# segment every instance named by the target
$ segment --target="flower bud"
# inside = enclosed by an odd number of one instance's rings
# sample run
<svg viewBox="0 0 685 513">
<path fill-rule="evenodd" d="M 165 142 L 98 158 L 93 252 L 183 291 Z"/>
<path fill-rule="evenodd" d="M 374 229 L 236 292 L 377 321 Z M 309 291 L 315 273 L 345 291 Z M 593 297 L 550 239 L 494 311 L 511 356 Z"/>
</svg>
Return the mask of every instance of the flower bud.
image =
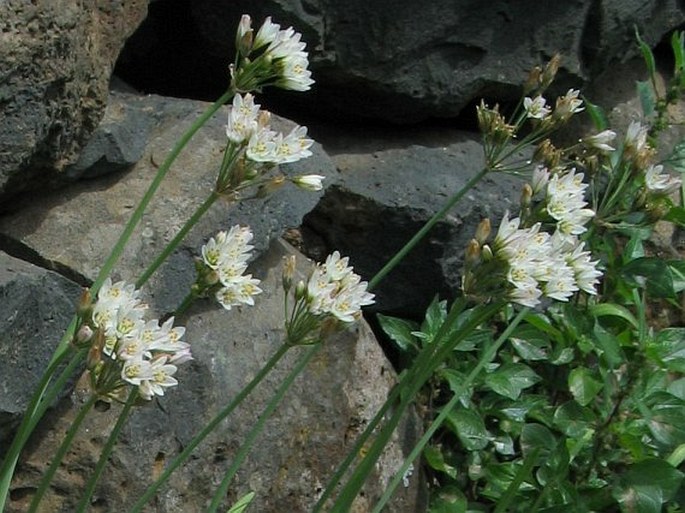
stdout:
<svg viewBox="0 0 685 513">
<path fill-rule="evenodd" d="M 558 71 L 560 63 L 561 58 L 560 54 L 556 53 L 550 60 L 546 66 L 542 74 L 541 81 L 541 88 L 546 89 L 553 81 Z"/>
<path fill-rule="evenodd" d="M 297 186 L 305 190 L 312 191 L 319 191 L 323 189 L 322 181 L 326 178 L 321 175 L 311 174 L 313 175 L 301 175 L 291 178 L 292 182 Z"/>
<path fill-rule="evenodd" d="M 466 249 L 465 256 L 465 264 L 466 268 L 471 268 L 478 264 L 480 260 L 481 251 L 481 247 L 476 239 L 471 239 L 468 244 Z"/>
<path fill-rule="evenodd" d="M 535 66 L 530 72 L 523 86 L 523 94 L 526 95 L 538 89 L 541 83 L 542 70 L 539 66 Z"/>
<path fill-rule="evenodd" d="M 489 218 L 483 218 L 479 224 L 476 230 L 475 239 L 480 245 L 484 244 L 487 240 L 490 234 L 491 230 L 491 224 Z"/>
<path fill-rule="evenodd" d="M 251 19 L 249 15 L 245 14 L 241 17 L 236 35 L 236 49 L 242 57 L 247 57 L 252 50 L 253 40 L 253 30 L 251 26 Z"/>
<path fill-rule="evenodd" d="M 93 304 L 92 300 L 92 296 L 89 288 L 84 288 L 81 295 L 77 309 L 78 315 L 83 318 L 89 318 L 91 313 Z"/>
<path fill-rule="evenodd" d="M 489 245 L 483 245 L 481 249 L 481 256 L 484 262 L 491 261 L 493 258 L 493 254 L 492 250 Z"/>
<path fill-rule="evenodd" d="M 286 177 L 282 175 L 279 175 L 274 177 L 259 187 L 255 197 L 263 198 L 268 196 L 273 193 L 280 188 L 285 183 Z"/>
<path fill-rule="evenodd" d="M 79 347 L 83 347 L 88 344 L 91 340 L 94 333 L 91 327 L 84 323 L 78 330 L 75 337 L 75 344 Z"/>
<path fill-rule="evenodd" d="M 295 299 L 298 300 L 305 298 L 307 295 L 307 287 L 304 281 L 300 280 L 297 284 L 296 288 L 295 289 Z"/>
<path fill-rule="evenodd" d="M 283 269 L 282 282 L 284 290 L 287 294 L 291 288 L 296 264 L 296 259 L 295 255 L 290 255 L 284 258 L 284 264 Z"/>
<path fill-rule="evenodd" d="M 520 202 L 522 209 L 526 209 L 530 207 L 533 194 L 533 190 L 530 184 L 526 183 L 523 185 Z"/>
</svg>

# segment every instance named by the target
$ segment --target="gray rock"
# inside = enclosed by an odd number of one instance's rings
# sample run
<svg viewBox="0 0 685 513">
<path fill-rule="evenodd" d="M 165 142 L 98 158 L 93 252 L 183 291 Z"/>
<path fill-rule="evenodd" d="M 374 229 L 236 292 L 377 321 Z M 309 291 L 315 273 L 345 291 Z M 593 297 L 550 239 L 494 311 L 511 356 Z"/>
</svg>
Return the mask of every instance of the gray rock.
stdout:
<svg viewBox="0 0 685 513">
<path fill-rule="evenodd" d="M 71 319 L 80 294 L 80 286 L 52 271 L 46 270 L 10 256 L 0 250 L 0 447 L 9 441 L 8 436 L 16 426 L 27 406 L 33 391 L 38 384 L 53 352 Z"/>
<path fill-rule="evenodd" d="M 7 0 L 0 3 L 0 201 L 21 190 L 45 186 L 48 182 L 61 180 L 60 171 L 77 160 L 80 151 L 101 119 L 106 105 L 111 71 L 124 42 L 146 16 L 148 3 L 143 0 L 124 2 L 99 1 L 92 4 L 69 2 Z"/>
<path fill-rule="evenodd" d="M 124 104 L 141 115 L 145 114 L 153 127 L 144 156 L 130 171 L 78 183 L 59 191 L 46 191 L 39 201 L 32 201 L 20 211 L 0 218 L 0 237 L 26 247 L 49 267 L 71 269 L 85 283 L 94 279 L 161 163 L 176 142 L 208 104 L 194 101 L 170 99 L 156 96 L 138 97 L 126 95 Z M 134 281 L 211 192 L 226 143 L 226 110 L 216 114 L 191 141 L 169 172 L 149 210 L 134 233 L 115 271 L 121 278 Z M 249 224 L 253 229 L 257 254 L 266 249 L 271 241 L 281 236 L 287 228 L 299 226 L 304 215 L 314 207 L 322 193 L 304 191 L 287 183 L 274 194 L 264 199 L 250 199 L 235 206 L 223 201 L 217 202 L 190 234 L 182 246 L 152 278 L 149 289 L 154 291 L 151 299 L 159 309 L 173 310 L 184 296 L 193 280 L 193 259 L 210 236 L 235 224 Z M 296 163 L 282 166 L 281 171 L 288 175 L 315 173 L 328 176 L 332 184 L 336 179 L 335 167 L 319 146 L 314 146 L 314 156 Z M 291 122 L 275 117 L 271 121 L 274 129 L 285 131 L 293 127 Z"/>
<path fill-rule="evenodd" d="M 136 96 L 119 93 L 111 91 L 103 119 L 81 152 L 76 163 L 66 168 L 66 173 L 69 178 L 91 178 L 110 173 L 125 170 L 132 166 L 140 160 L 146 148 L 152 123 L 154 118 L 141 102 L 136 102 Z"/>
<path fill-rule="evenodd" d="M 388 134 L 364 134 L 361 149 L 349 151 L 336 146 L 333 158 L 340 172 L 340 183 L 330 188 L 316 208 L 305 217 L 304 229 L 305 243 L 314 246 L 323 244 L 325 252 L 335 249 L 350 257 L 356 271 L 367 279 L 375 275 L 390 258 L 483 166 L 482 148 L 476 138 L 463 132 L 443 130 L 432 138 L 441 145 L 435 146 L 426 143 L 404 147 L 394 143 Z M 377 302 L 373 309 L 410 316 L 422 316 L 433 296 L 453 297 L 459 285 L 464 250 L 481 218 L 489 217 L 495 225 L 505 210 L 517 211 L 522 181 L 507 175 L 491 173 L 466 195 L 432 231 L 375 290 Z M 374 151 L 365 148 L 374 147 L 383 149 Z M 422 139 L 432 139 L 425 132 Z"/>
<path fill-rule="evenodd" d="M 540 3 L 534 0 L 481 2 L 472 0 L 447 0 L 426 2 L 418 6 L 412 1 L 391 1 L 274 0 L 257 4 L 246 0 L 238 0 L 227 5 L 219 0 L 199 0 L 192 3 L 192 11 L 205 51 L 217 57 L 232 55 L 233 34 L 241 13 L 252 14 L 256 26 L 268 15 L 283 26 L 295 26 L 308 44 L 316 86 L 307 98 L 296 99 L 305 109 L 307 104 L 316 104 L 318 113 L 324 108 L 329 112 L 406 123 L 433 117 L 455 117 L 469 103 L 484 96 L 499 99 L 517 99 L 521 84 L 532 67 L 543 64 L 557 51 L 563 55 L 560 87 L 580 86 L 606 68 L 637 53 L 633 26 L 637 26 L 649 44 L 654 46 L 664 35 L 685 22 L 685 14 L 678 0 L 613 0 Z"/>
<path fill-rule="evenodd" d="M 191 343 L 195 360 L 178 371 L 179 385 L 158 401 L 135 410 L 122 434 L 94 496 L 93 508 L 102 511 L 126 511 L 167 463 L 179 453 L 197 431 L 244 387 L 282 343 L 283 301 L 280 264 L 283 256 L 294 251 L 278 241 L 251 270 L 262 278 L 264 291 L 253 308 L 239 308 L 228 312 L 206 301 L 195 305 L 186 321 L 186 339 Z M 385 398 L 397 378 L 364 321 L 350 330 L 331 337 L 293 384 L 230 487 L 227 505 L 249 491 L 257 493 L 252 509 L 259 512 L 310 511 L 336 467 Z M 292 348 L 266 380 L 196 451 L 194 456 L 172 476 L 170 485 L 160 492 L 147 511 L 162 513 L 203 511 L 247 433 L 286 374 L 304 354 L 304 349 Z M 120 408 L 115 405 L 109 411 L 90 413 L 43 503 L 45 512 L 72 511 Z M 8 513 L 24 511 L 52 453 L 75 415 L 81 398 L 79 391 L 63 402 L 61 414 L 44 425 L 14 482 Z M 414 413 L 405 417 L 355 505 L 354 511 L 368 512 L 418 437 L 419 423 Z M 419 481 L 416 475 L 408 481 L 408 487 L 400 487 L 389 507 L 394 512 L 423 511 Z M 300 255 L 297 273 L 306 274 L 310 265 Z"/>
</svg>

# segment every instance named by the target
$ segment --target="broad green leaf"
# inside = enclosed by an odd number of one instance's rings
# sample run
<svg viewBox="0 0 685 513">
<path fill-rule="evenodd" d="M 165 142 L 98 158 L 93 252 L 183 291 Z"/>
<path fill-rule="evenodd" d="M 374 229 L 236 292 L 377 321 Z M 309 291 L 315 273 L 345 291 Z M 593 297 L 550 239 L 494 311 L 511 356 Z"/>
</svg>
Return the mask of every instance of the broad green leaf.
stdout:
<svg viewBox="0 0 685 513">
<path fill-rule="evenodd" d="M 671 154 L 666 161 L 671 169 L 682 174 L 685 173 L 685 140 L 682 140 L 674 146 Z"/>
<path fill-rule="evenodd" d="M 635 281 L 639 285 L 646 285 L 647 292 L 653 297 L 660 298 L 675 298 L 676 294 L 674 288 L 673 278 L 667 263 L 662 259 L 654 257 L 644 257 L 633 260 L 623 268 L 623 273 L 626 278 L 642 277 L 645 282 Z"/>
<path fill-rule="evenodd" d="M 680 466 L 685 460 L 685 444 L 682 444 L 676 448 L 668 457 L 666 461 L 671 465 L 676 468 Z"/>
<path fill-rule="evenodd" d="M 626 264 L 634 260 L 645 256 L 644 244 L 643 243 L 644 238 L 644 234 L 639 232 L 633 234 L 626 245 L 622 253 L 622 261 Z"/>
<path fill-rule="evenodd" d="M 496 451 L 500 454 L 508 456 L 513 456 L 515 453 L 514 442 L 512 438 L 507 434 L 496 437 L 493 441 L 493 445 Z"/>
<path fill-rule="evenodd" d="M 582 406 L 587 406 L 601 390 L 603 386 L 602 382 L 594 379 L 590 370 L 584 367 L 580 367 L 572 370 L 569 375 L 568 380 L 569 389 L 575 400 Z"/>
<path fill-rule="evenodd" d="M 402 352 L 417 351 L 419 350 L 416 337 L 411 333 L 419 327 L 415 322 L 398 318 L 377 314 L 378 321 L 385 334 L 389 337 Z"/>
<path fill-rule="evenodd" d="M 443 452 L 438 448 L 428 444 L 424 449 L 423 454 L 426 461 L 430 467 L 449 476 L 453 479 L 457 477 L 457 469 L 446 462 Z"/>
<path fill-rule="evenodd" d="M 492 463 L 486 466 L 485 470 L 486 484 L 482 492 L 484 496 L 489 498 L 496 502 L 500 499 L 516 476 L 522 466 L 521 459 L 514 462 L 499 463 Z M 529 491 L 534 489 L 530 483 L 524 482 L 519 488 L 520 491 Z"/>
<path fill-rule="evenodd" d="M 669 221 L 682 227 L 685 227 L 685 208 L 681 207 L 671 207 L 663 218 L 665 221 Z"/>
<path fill-rule="evenodd" d="M 431 502 L 428 513 L 467 513 L 468 502 L 467 499 L 461 490 L 452 484 L 447 486 L 443 486 L 438 489 L 436 496 Z"/>
<path fill-rule="evenodd" d="M 517 352 L 522 358 L 529 361 L 544 360 L 548 359 L 548 356 L 551 346 L 548 335 L 537 328 L 529 324 L 525 324 L 518 327 L 511 336 L 510 341 Z"/>
<path fill-rule="evenodd" d="M 435 336 L 442 325 L 447 315 L 446 301 L 440 301 L 437 295 L 436 295 L 427 309 L 424 320 L 421 326 L 421 331 L 429 335 L 430 340 Z"/>
<path fill-rule="evenodd" d="M 596 322 L 593 331 L 593 339 L 595 343 L 596 351 L 606 362 L 610 368 L 615 369 L 624 363 L 624 356 L 622 351 L 620 342 L 617 337 L 603 328 L 599 322 Z M 606 306 L 611 306 L 610 304 L 606 304 Z"/>
<path fill-rule="evenodd" d="M 648 81 L 637 81 L 636 85 L 638 97 L 640 101 L 644 117 L 648 117 L 655 113 L 656 100 L 651 83 Z"/>
<path fill-rule="evenodd" d="M 473 386 L 471 385 L 465 387 L 464 384 L 466 381 L 466 375 L 453 369 L 446 368 L 439 371 L 439 376 L 443 378 L 447 381 L 449 387 L 453 394 L 459 394 L 459 399 L 464 405 L 470 398 L 473 393 Z"/>
<path fill-rule="evenodd" d="M 655 339 L 648 347 L 648 355 L 654 355 L 670 370 L 680 372 L 685 372 L 685 328 L 667 328 L 662 330 L 656 335 Z"/>
<path fill-rule="evenodd" d="M 592 430 L 593 423 L 596 421 L 596 416 L 591 409 L 580 405 L 575 401 L 569 401 L 556 408 L 554 415 L 554 424 L 557 429 L 569 437 L 574 438 L 583 436 L 588 430 Z"/>
<path fill-rule="evenodd" d="M 496 393 L 514 400 L 518 398 L 523 390 L 532 386 L 540 380 L 540 377 L 529 367 L 523 364 L 505 364 L 500 368 L 486 376 L 484 381 L 486 385 Z"/>
<path fill-rule="evenodd" d="M 249 492 L 249 493 L 240 498 L 226 513 L 242 513 L 249 505 L 252 501 L 255 496 L 255 492 Z"/>
<path fill-rule="evenodd" d="M 551 430 L 541 424 L 535 423 L 526 423 L 523 427 L 520 438 L 521 449 L 524 456 L 528 454 L 533 450 L 537 450 L 537 456 L 539 460 L 543 462 L 548 459 L 557 446 L 557 440 Z"/>
<path fill-rule="evenodd" d="M 634 513 L 661 513 L 662 505 L 672 499 L 678 491 L 683 480 L 684 474 L 662 459 L 649 458 L 636 463 L 620 476 L 619 481 L 613 491 L 613 496 L 619 503 L 623 512 Z"/>
<path fill-rule="evenodd" d="M 668 385 L 667 391 L 671 394 L 677 397 L 682 400 L 685 400 L 685 377 L 676 380 L 672 382 Z"/>
<path fill-rule="evenodd" d="M 649 404 L 651 405 L 647 419 L 647 424 L 650 431 L 655 440 L 662 444 L 672 447 L 685 443 L 685 401 L 674 396 L 666 392 L 659 392 L 651 395 L 648 399 Z"/>
<path fill-rule="evenodd" d="M 575 355 L 572 347 L 568 347 L 559 348 L 555 348 L 550 356 L 550 363 L 557 365 L 564 365 L 569 363 L 573 360 Z"/>
<path fill-rule="evenodd" d="M 480 415 L 475 411 L 462 408 L 458 408 L 451 411 L 447 418 L 447 425 L 455 432 L 465 449 L 472 451 L 482 449 L 487 446 L 491 438 L 490 434 L 487 430 L 484 422 Z"/>
</svg>

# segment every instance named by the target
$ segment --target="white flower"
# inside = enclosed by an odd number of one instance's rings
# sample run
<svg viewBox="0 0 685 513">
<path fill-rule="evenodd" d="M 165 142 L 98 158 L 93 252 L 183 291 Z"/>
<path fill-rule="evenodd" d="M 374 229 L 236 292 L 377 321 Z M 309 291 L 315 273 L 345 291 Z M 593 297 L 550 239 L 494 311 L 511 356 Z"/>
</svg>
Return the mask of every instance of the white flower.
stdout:
<svg viewBox="0 0 685 513">
<path fill-rule="evenodd" d="M 310 191 L 319 191 L 323 189 L 322 181 L 326 178 L 322 175 L 311 174 L 313 175 L 301 175 L 291 178 L 291 181 L 297 186 L 303 189 Z"/>
<path fill-rule="evenodd" d="M 580 112 L 585 109 L 582 106 L 582 100 L 578 99 L 579 91 L 570 88 L 565 95 L 557 99 L 556 106 L 554 112 L 554 116 L 560 119 L 565 120 L 569 118 L 574 114 Z"/>
<path fill-rule="evenodd" d="M 236 144 L 240 144 L 250 140 L 251 136 L 258 130 L 258 117 L 260 105 L 254 103 L 254 97 L 248 93 L 243 96 L 236 93 L 233 99 L 232 106 L 229 110 L 226 132 L 228 139 Z"/>
<path fill-rule="evenodd" d="M 151 361 L 147 373 L 148 377 L 140 381 L 139 388 L 139 394 L 145 399 L 150 400 L 154 395 L 163 396 L 166 388 L 177 385 L 178 381 L 173 376 L 177 370 L 176 366 L 168 363 L 168 357 L 163 356 Z"/>
<path fill-rule="evenodd" d="M 598 260 L 592 261 L 590 251 L 584 251 L 584 243 L 576 240 L 569 241 L 573 246 L 572 251 L 567 253 L 565 257 L 567 263 L 573 270 L 576 283 L 579 288 L 588 294 L 597 295 L 596 286 L 601 276 L 602 272 L 597 269 Z"/>
<path fill-rule="evenodd" d="M 255 37 L 253 45 L 253 49 L 258 49 L 273 42 L 277 35 L 280 29 L 280 25 L 271 22 L 271 17 L 267 17 L 262 25 L 259 29 Z"/>
<path fill-rule="evenodd" d="M 632 121 L 627 130 L 624 143 L 627 148 L 632 150 L 636 153 L 638 153 L 646 147 L 647 144 L 648 126 L 643 126 L 637 121 Z"/>
<path fill-rule="evenodd" d="M 307 132 L 307 128 L 302 126 L 296 126 L 289 134 L 285 136 L 278 134 L 275 141 L 275 162 L 280 164 L 285 163 L 291 163 L 312 155 L 312 153 L 309 149 L 312 145 L 314 141 L 306 137 Z"/>
<path fill-rule="evenodd" d="M 522 287 L 515 287 L 509 291 L 509 299 L 514 302 L 531 308 L 536 306 L 540 303 L 540 299 L 542 293 L 535 282 L 531 282 Z"/>
<path fill-rule="evenodd" d="M 277 162 L 276 155 L 276 139 L 278 134 L 267 127 L 262 127 L 254 133 L 250 137 L 246 151 L 247 158 L 256 162 L 263 162 L 268 163 Z"/>
<path fill-rule="evenodd" d="M 550 177 L 550 174 L 546 167 L 539 165 L 534 169 L 531 181 L 531 186 L 534 195 L 540 194 L 545 190 Z"/>
<path fill-rule="evenodd" d="M 650 192 L 662 195 L 667 195 L 678 189 L 681 184 L 681 180 L 667 173 L 662 173 L 663 169 L 663 165 L 652 165 L 645 171 L 644 177 L 646 189 Z"/>
<path fill-rule="evenodd" d="M 544 119 L 551 113 L 551 109 L 546 106 L 546 101 L 544 97 L 539 95 L 533 99 L 529 97 L 525 97 L 523 101 L 524 108 L 526 111 L 528 118 L 540 119 Z"/>
<path fill-rule="evenodd" d="M 276 65 L 279 72 L 280 77 L 275 84 L 284 89 L 298 91 L 308 91 L 315 82 L 311 77 L 311 72 L 308 68 L 309 62 L 307 52 L 298 52 L 287 56 L 279 60 Z"/>
<path fill-rule="evenodd" d="M 232 306 L 247 305 L 254 306 L 254 296 L 259 294 L 263 291 L 258 286 L 260 281 L 250 275 L 240 276 L 229 283 L 224 287 L 217 291 L 215 296 L 217 300 L 226 310 L 231 310 Z"/>
<path fill-rule="evenodd" d="M 585 232 L 587 223 L 595 214 L 593 210 L 586 208 L 587 204 L 584 198 L 585 191 L 588 185 L 583 182 L 584 174 L 580 173 L 576 174 L 574 168 L 564 173 L 555 173 L 550 179 L 546 188 L 546 209 L 549 215 L 557 221 L 559 229 L 564 233 L 577 235 Z"/>
<path fill-rule="evenodd" d="M 121 378 L 125 381 L 138 387 L 144 380 L 152 379 L 151 365 L 149 361 L 141 358 L 133 358 L 125 361 L 124 365 L 122 367 Z"/>
<path fill-rule="evenodd" d="M 616 150 L 609 143 L 613 141 L 616 136 L 616 132 L 609 130 L 605 130 L 603 131 L 583 139 L 589 145 L 601 151 L 610 152 Z"/>
</svg>

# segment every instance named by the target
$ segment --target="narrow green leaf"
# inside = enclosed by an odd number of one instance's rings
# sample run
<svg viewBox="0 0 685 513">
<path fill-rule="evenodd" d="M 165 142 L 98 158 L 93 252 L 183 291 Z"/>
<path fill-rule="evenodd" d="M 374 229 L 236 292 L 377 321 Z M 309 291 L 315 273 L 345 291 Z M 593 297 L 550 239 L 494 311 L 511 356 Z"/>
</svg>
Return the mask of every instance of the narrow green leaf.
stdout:
<svg viewBox="0 0 685 513">
<path fill-rule="evenodd" d="M 608 316 L 612 316 L 622 318 L 631 324 L 631 326 L 637 329 L 639 325 L 638 321 L 628 309 L 620 305 L 611 303 L 600 303 L 589 306 L 590 312 L 597 318 Z"/>
<path fill-rule="evenodd" d="M 671 46 L 674 56 L 674 74 L 676 76 L 685 70 L 685 34 L 681 31 L 674 31 L 671 37 Z"/>
<path fill-rule="evenodd" d="M 635 29 L 635 33 L 638 44 L 649 73 L 652 77 L 656 72 L 655 59 L 651 49 L 644 41 L 641 37 L 637 27 Z"/>
<path fill-rule="evenodd" d="M 485 384 L 496 393 L 514 400 L 518 398 L 523 390 L 532 386 L 540 380 L 540 377 L 529 367 L 523 364 L 506 364 L 495 371 L 485 376 Z"/>
<path fill-rule="evenodd" d="M 598 132 L 607 129 L 608 125 L 608 120 L 606 115 L 602 108 L 598 105 L 590 102 L 587 98 L 583 98 L 585 108 Z"/>
<path fill-rule="evenodd" d="M 673 283 L 673 289 L 675 293 L 682 292 L 685 288 L 685 260 L 673 260 L 667 262 L 668 267 L 672 277 Z"/>
<path fill-rule="evenodd" d="M 417 339 L 412 333 L 419 327 L 415 322 L 394 317 L 386 316 L 381 314 L 377 314 L 378 321 L 385 334 L 389 337 L 402 352 L 417 351 L 419 350 Z"/>
<path fill-rule="evenodd" d="M 240 498 L 226 513 L 242 513 L 248 506 L 252 501 L 255 496 L 255 492 L 249 492 L 249 493 Z"/>
<path fill-rule="evenodd" d="M 589 369 L 582 367 L 571 370 L 568 379 L 568 383 L 569 389 L 575 400 L 582 406 L 586 406 L 590 403 L 603 387 L 603 383 L 593 378 Z"/>
<path fill-rule="evenodd" d="M 656 99 L 654 95 L 651 83 L 647 81 L 636 81 L 637 94 L 641 105 L 644 117 L 648 117 L 654 114 L 656 105 Z"/>
</svg>

